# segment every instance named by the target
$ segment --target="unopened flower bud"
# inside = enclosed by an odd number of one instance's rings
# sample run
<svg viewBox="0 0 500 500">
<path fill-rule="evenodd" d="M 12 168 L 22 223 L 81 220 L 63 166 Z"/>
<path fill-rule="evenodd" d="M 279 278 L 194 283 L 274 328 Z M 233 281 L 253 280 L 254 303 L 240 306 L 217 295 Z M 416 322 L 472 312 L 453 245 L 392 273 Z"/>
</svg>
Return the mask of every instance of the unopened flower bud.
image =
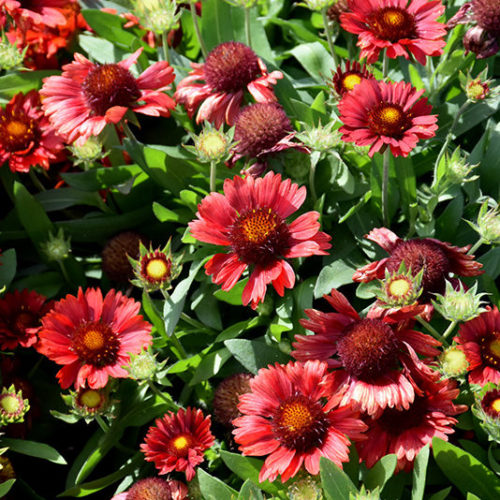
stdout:
<svg viewBox="0 0 500 500">
<path fill-rule="evenodd" d="M 232 143 L 234 132 L 234 128 L 230 129 L 227 133 L 222 132 L 222 127 L 218 130 L 209 123 L 207 123 L 199 135 L 192 137 L 194 141 L 194 146 L 183 146 L 197 156 L 198 160 L 204 163 L 208 163 L 213 162 L 218 163 L 223 161 L 227 158 L 229 150 L 233 144 Z"/>
<path fill-rule="evenodd" d="M 24 415 L 28 412 L 30 407 L 28 399 L 23 399 L 22 389 L 16 392 L 14 384 L 7 388 L 5 386 L 0 394 L 0 425 L 5 425 L 13 423 L 19 423 L 24 421 Z"/>
<path fill-rule="evenodd" d="M 329 151 L 337 146 L 340 142 L 340 135 L 338 131 L 333 129 L 335 122 L 331 121 L 327 126 L 322 126 L 321 121 L 317 127 L 304 124 L 304 130 L 301 132 L 296 134 L 296 138 L 300 140 L 304 145 L 309 147 L 312 150 L 323 152 Z"/>
<path fill-rule="evenodd" d="M 73 161 L 75 165 L 82 164 L 86 169 L 90 167 L 94 163 L 99 160 L 105 157 L 109 153 L 104 153 L 102 147 L 102 143 L 95 137 L 91 137 L 82 145 L 78 147 L 75 142 L 72 146 L 68 146 L 68 148 L 72 153 L 74 157 Z"/>
<path fill-rule="evenodd" d="M 22 67 L 24 59 L 28 46 L 24 50 L 20 51 L 16 44 L 11 44 L 7 39 L 2 39 L 0 42 L 0 70 L 13 70 Z"/>
<path fill-rule="evenodd" d="M 380 495 L 380 489 L 381 488 L 377 487 L 373 490 L 367 490 L 363 484 L 359 491 L 355 493 L 349 492 L 349 500 L 380 500 L 381 496 Z"/>
<path fill-rule="evenodd" d="M 336 0 L 303 0 L 303 2 L 298 4 L 308 8 L 313 11 L 320 11 L 331 6 L 335 3 Z"/>
<path fill-rule="evenodd" d="M 182 13 L 177 7 L 175 0 L 136 0 L 134 10 L 137 16 L 140 20 L 141 25 L 146 29 L 155 33 L 160 34 L 167 32 L 178 27 L 178 22 Z"/>
<path fill-rule="evenodd" d="M 66 239 L 62 228 L 60 228 L 56 235 L 49 233 L 49 240 L 41 244 L 41 248 L 43 252 L 49 260 L 54 261 L 61 261 L 67 258 L 71 251 L 70 236 Z"/>
<path fill-rule="evenodd" d="M 476 395 L 475 402 L 471 409 L 473 414 L 479 421 L 481 426 L 487 434 L 489 440 L 500 444 L 500 386 L 493 383 L 487 383 Z"/>
<path fill-rule="evenodd" d="M 474 318 L 486 310 L 482 305 L 485 303 L 481 300 L 486 293 L 477 293 L 477 281 L 467 292 L 461 282 L 456 290 L 449 281 L 446 281 L 446 286 L 444 295 L 436 294 L 436 299 L 432 301 L 435 309 L 447 320 L 456 322 L 467 321 Z"/>
<path fill-rule="evenodd" d="M 411 269 L 407 270 L 404 262 L 402 262 L 398 270 L 391 274 L 387 269 L 385 273 L 385 278 L 381 283 L 381 289 L 376 295 L 379 300 L 387 307 L 400 307 L 415 304 L 423 289 L 422 285 L 423 269 L 413 277 Z"/>
<path fill-rule="evenodd" d="M 322 488 L 320 482 L 312 476 L 304 474 L 299 475 L 288 488 L 288 498 L 291 500 L 321 500 L 324 498 Z"/>
<path fill-rule="evenodd" d="M 439 357 L 440 371 L 444 376 L 449 378 L 452 377 L 454 378 L 463 376 L 467 373 L 469 366 L 466 356 L 461 346 L 450 346 L 442 352 Z"/>
<path fill-rule="evenodd" d="M 166 361 L 160 364 L 156 361 L 156 357 L 148 351 L 143 351 L 137 355 L 131 354 L 129 364 L 125 368 L 130 374 L 131 378 L 139 381 L 146 380 L 152 380 L 156 372 L 163 367 Z"/>
<path fill-rule="evenodd" d="M 480 235 L 484 243 L 491 245 L 496 245 L 500 244 L 500 205 L 488 210 L 488 203 L 487 201 L 482 204 L 479 212 L 476 225 L 469 222 L 469 223 Z"/>
<path fill-rule="evenodd" d="M 479 165 L 477 164 L 471 165 L 467 162 L 465 157 L 461 155 L 460 149 L 458 146 L 454 151 L 450 157 L 447 152 L 444 159 L 446 167 L 446 179 L 453 184 L 458 185 L 473 181 L 479 178 L 477 175 L 471 176 L 470 175 L 474 169 Z"/>
</svg>

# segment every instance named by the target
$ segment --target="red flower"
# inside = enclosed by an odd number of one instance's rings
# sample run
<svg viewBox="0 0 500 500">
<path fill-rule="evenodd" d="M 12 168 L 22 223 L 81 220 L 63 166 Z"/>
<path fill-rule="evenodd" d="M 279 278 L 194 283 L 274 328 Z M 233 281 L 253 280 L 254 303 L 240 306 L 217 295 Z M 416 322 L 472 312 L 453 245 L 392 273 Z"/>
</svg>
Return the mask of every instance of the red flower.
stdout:
<svg viewBox="0 0 500 500">
<path fill-rule="evenodd" d="M 205 64 L 191 63 L 193 69 L 188 76 L 180 82 L 174 95 L 177 102 L 183 104 L 186 108 L 190 119 L 194 114 L 196 109 L 200 106 L 195 122 L 200 123 L 206 120 L 215 124 L 216 128 L 220 128 L 224 122 L 232 126 L 241 107 L 246 89 L 257 102 L 265 102 L 276 101 L 272 86 L 283 76 L 281 72 L 275 71 L 268 73 L 266 66 L 249 47 L 239 42 L 224 42 L 213 49 L 208 55 Z"/>
<path fill-rule="evenodd" d="M 129 373 L 122 367 L 129 363 L 130 354 L 137 354 L 151 345 L 151 326 L 138 314 L 141 304 L 112 289 L 103 297 L 100 289 L 87 289 L 84 293 L 80 287 L 77 297 L 69 295 L 57 302 L 52 311 L 42 319 L 42 328 L 39 334 L 40 341 L 37 347 L 38 351 L 57 363 L 65 366 L 56 374 L 63 390 L 75 382 L 75 388 L 82 388 L 87 383 L 91 389 L 103 388 L 108 382 L 108 377 L 127 378 Z"/>
<path fill-rule="evenodd" d="M 188 487 L 183 483 L 174 479 L 164 480 L 157 477 L 149 477 L 138 481 L 128 490 L 112 497 L 111 500 L 183 500 L 188 498 Z"/>
<path fill-rule="evenodd" d="M 360 146 L 371 146 L 368 155 L 372 157 L 375 152 L 383 150 L 389 145 L 394 156 L 407 156 L 420 139 L 426 139 L 434 136 L 437 129 L 437 115 L 430 115 L 432 107 L 427 104 L 427 98 L 419 99 L 425 90 L 416 91 L 408 82 L 388 83 L 371 79 L 364 79 L 349 92 L 344 95 L 338 105 L 341 120 L 344 124 L 339 130 L 343 133 L 342 140 L 352 142 Z"/>
<path fill-rule="evenodd" d="M 408 408 L 415 396 L 415 389 L 409 370 L 414 363 L 415 351 L 426 356 L 435 356 L 440 353 L 436 348 L 441 343 L 426 334 L 409 329 L 407 320 L 412 317 L 413 311 L 400 311 L 382 318 L 361 318 L 341 293 L 333 289 L 330 296 L 323 296 L 337 312 L 333 313 L 326 313 L 313 309 L 305 310 L 309 319 L 300 319 L 300 324 L 305 328 L 313 331 L 316 335 L 296 335 L 292 356 L 300 361 L 315 360 L 326 361 L 330 368 L 343 368 L 337 374 L 345 392 L 343 402 L 351 402 L 355 408 L 373 415 L 388 407 L 394 407 L 399 409 Z"/>
<path fill-rule="evenodd" d="M 333 376 L 327 373 L 327 364 L 315 360 L 304 363 L 290 363 L 285 366 L 277 365 L 261 369 L 250 382 L 251 392 L 240 396 L 240 403 L 238 407 L 243 416 L 233 420 L 235 441 L 240 445 L 240 450 L 245 455 L 268 455 L 260 472 L 259 481 L 269 480 L 273 482 L 280 473 L 282 483 L 295 476 L 303 464 L 310 474 L 318 474 L 320 457 L 324 456 L 340 466 L 349 459 L 349 437 L 353 439 L 362 439 L 365 425 L 348 406 L 340 406 Z"/>
<path fill-rule="evenodd" d="M 28 172 L 31 166 L 39 165 L 45 169 L 49 168 L 51 162 L 61 161 L 64 157 L 62 153 L 64 146 L 62 138 L 58 136 L 43 113 L 40 106 L 40 98 L 37 91 L 33 90 L 26 94 L 18 93 L 7 103 L 6 107 L 0 110 L 0 164 L 7 161 L 12 172 Z"/>
<path fill-rule="evenodd" d="M 443 293 L 445 288 L 445 281 L 450 272 L 460 276 L 476 276 L 483 273 L 481 264 L 473 260 L 475 256 L 466 254 L 471 246 L 457 247 L 433 238 L 416 238 L 405 241 L 401 239 L 394 233 L 386 228 L 375 228 L 365 237 L 376 243 L 390 254 L 389 257 L 371 263 L 357 270 L 353 276 L 353 281 L 368 282 L 374 279 L 384 279 L 386 269 L 391 273 L 398 270 L 403 261 L 406 269 L 411 271 L 414 276 L 423 268 L 422 286 L 423 291 L 419 301 L 428 302 L 433 293 Z"/>
<path fill-rule="evenodd" d="M 136 79 L 129 70 L 144 49 L 140 48 L 126 59 L 118 63 L 99 65 L 92 63 L 80 54 L 75 53 L 75 61 L 63 67 L 62 76 L 52 76 L 44 79 L 44 84 L 40 92 L 43 97 L 43 105 L 45 112 L 58 132 L 66 137 L 69 143 L 78 139 L 77 143 L 81 145 L 91 136 L 98 136 L 108 123 L 118 123 L 129 109 L 135 112 L 153 116 L 170 116 L 170 110 L 175 107 L 175 102 L 163 92 L 174 79 L 173 68 L 165 61 L 160 61 L 153 64 Z"/>
<path fill-rule="evenodd" d="M 468 369 L 469 373 L 469 383 L 484 386 L 487 382 L 492 382 L 496 384 L 500 384 L 500 312 L 495 305 L 493 309 L 489 308 L 477 317 L 462 324 L 454 340 L 461 345 L 469 365 Z"/>
<path fill-rule="evenodd" d="M 289 179 L 282 181 L 280 175 L 269 172 L 264 178 L 240 177 L 224 180 L 224 194 L 212 193 L 202 200 L 198 206 L 197 219 L 189 223 L 192 236 L 203 242 L 230 247 L 229 254 L 219 253 L 213 256 L 205 265 L 206 273 L 213 276 L 213 283 L 222 284 L 222 290 L 229 290 L 234 286 L 246 268 L 252 266 L 249 280 L 243 291 L 242 301 L 245 305 L 251 302 L 252 308 L 256 308 L 258 303 L 264 300 L 267 285 L 272 284 L 279 295 L 283 296 L 285 288 L 293 288 L 295 280 L 294 270 L 285 259 L 315 255 L 327 255 L 326 251 L 331 245 L 327 242 L 332 238 L 319 230 L 318 213 L 313 211 L 305 213 L 289 224 L 285 219 L 301 207 L 306 197 L 306 188 L 291 183 Z"/>
<path fill-rule="evenodd" d="M 181 408 L 176 414 L 170 412 L 160 419 L 155 420 L 156 427 L 149 428 L 145 441 L 140 447 L 145 456 L 146 461 L 153 462 L 161 475 L 166 474 L 174 470 L 185 473 L 188 481 L 192 480 L 195 475 L 195 467 L 203 462 L 203 452 L 214 444 L 214 437 L 210 431 L 211 421 L 210 416 L 204 417 L 202 410 L 189 408 L 185 410 Z"/>
<path fill-rule="evenodd" d="M 374 79 L 373 74 L 367 70 L 365 65 L 361 66 L 358 61 L 352 62 L 346 59 L 344 71 L 339 64 L 336 71 L 333 75 L 331 86 L 335 93 L 340 97 L 349 92 L 364 79 Z"/>
<path fill-rule="evenodd" d="M 46 302 L 46 297 L 36 292 L 25 289 L 20 293 L 17 289 L 12 293 L 6 293 L 0 300 L 0 349 L 14 349 L 18 346 L 25 347 L 29 347 L 35 344 L 38 339 L 37 334 L 41 326 L 40 319 L 49 311 L 52 306 L 52 302 Z"/>
<path fill-rule="evenodd" d="M 426 56 L 437 56 L 442 54 L 442 50 L 446 43 L 444 39 L 446 32 L 444 25 L 436 20 L 443 14 L 445 8 L 441 1 L 415 0 L 349 0 L 349 11 L 340 15 L 342 27 L 347 31 L 358 35 L 358 45 L 361 49 L 360 58 L 366 57 L 368 63 L 376 63 L 380 51 L 386 49 L 389 58 L 394 58 L 402 56 L 409 60 L 408 50 L 420 64 L 426 65 Z"/>
<path fill-rule="evenodd" d="M 60 9 L 64 8 L 69 0 L 31 0 L 22 2 L 14 0 L 0 0 L 0 8 L 4 8 L 7 13 L 18 23 L 45 25 L 51 27 L 66 23 L 66 20 Z"/>
<path fill-rule="evenodd" d="M 427 444 L 431 444 L 433 436 L 448 441 L 447 435 L 454 432 L 453 426 L 458 422 L 454 416 L 466 410 L 466 406 L 453 404 L 452 400 L 456 398 L 460 392 L 455 382 L 447 379 L 440 380 L 440 374 L 420 363 L 418 367 L 418 372 L 413 372 L 413 377 L 420 389 L 413 402 L 406 409 L 387 408 L 376 420 L 366 419 L 369 426 L 366 440 L 358 444 L 357 448 L 361 459 L 366 462 L 367 467 L 371 468 L 383 456 L 394 453 L 397 457 L 397 464 L 396 471 L 404 470 L 408 472 L 413 468 L 414 459 L 422 448 Z"/>
</svg>

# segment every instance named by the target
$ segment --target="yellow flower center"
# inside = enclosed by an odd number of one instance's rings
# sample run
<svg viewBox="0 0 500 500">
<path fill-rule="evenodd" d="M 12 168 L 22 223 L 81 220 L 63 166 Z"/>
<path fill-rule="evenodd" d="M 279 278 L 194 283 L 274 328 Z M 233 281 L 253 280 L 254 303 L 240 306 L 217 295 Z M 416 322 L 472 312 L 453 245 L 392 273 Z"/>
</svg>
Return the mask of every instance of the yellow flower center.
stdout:
<svg viewBox="0 0 500 500">
<path fill-rule="evenodd" d="M 495 356 L 498 358 L 500 358 L 500 340 L 496 338 L 489 344 L 489 346 L 490 352 Z"/>
<path fill-rule="evenodd" d="M 177 451 L 181 452 L 185 450 L 189 445 L 190 440 L 185 436 L 182 435 L 174 439 L 173 444 Z"/>
<path fill-rule="evenodd" d="M 199 151 L 211 159 L 216 159 L 220 157 L 224 152 L 227 146 L 227 142 L 224 137 L 220 134 L 216 132 L 208 132 L 201 136 L 198 143 L 198 147 Z"/>
<path fill-rule="evenodd" d="M 157 280 L 161 280 L 165 278 L 169 271 L 168 267 L 163 259 L 152 259 L 147 263 L 146 268 L 146 272 L 149 277 Z"/>
<path fill-rule="evenodd" d="M 89 408 L 95 408 L 99 406 L 102 400 L 100 392 L 95 390 L 86 390 L 81 394 L 80 399 L 83 405 Z"/>
<path fill-rule="evenodd" d="M 94 330 L 89 330 L 85 332 L 83 339 L 83 343 L 88 349 L 92 350 L 96 350 L 101 349 L 104 345 L 104 338 L 101 332 Z"/>
<path fill-rule="evenodd" d="M 387 106 L 380 112 L 380 117 L 381 121 L 385 122 L 385 124 L 389 124 L 391 125 L 398 122 L 399 119 L 400 121 L 401 116 L 401 112 L 396 108 L 395 107 Z"/>
<path fill-rule="evenodd" d="M 25 123 L 15 120 L 11 120 L 13 121 L 8 122 L 6 126 L 6 129 L 9 134 L 13 136 L 20 136 L 25 134 L 28 130 L 28 128 Z"/>
<path fill-rule="evenodd" d="M 386 24 L 396 28 L 402 26 L 405 22 L 405 18 L 401 11 L 397 10 L 386 10 L 383 14 L 383 20 Z"/>
<path fill-rule="evenodd" d="M 409 292 L 411 288 L 411 284 L 408 280 L 401 278 L 400 278 L 390 282 L 389 289 L 390 294 L 396 297 L 401 297 L 405 295 Z"/>
<path fill-rule="evenodd" d="M 500 413 L 500 398 L 497 398 L 491 405 L 492 409 L 496 412 Z"/>
<path fill-rule="evenodd" d="M 444 372 L 452 376 L 456 376 L 461 374 L 465 372 L 468 368 L 468 364 L 465 353 L 460 349 L 453 348 L 448 350 L 444 352 L 441 358 L 442 365 Z"/>
<path fill-rule="evenodd" d="M 296 401 L 287 405 L 283 409 L 281 417 L 281 425 L 285 427 L 290 431 L 298 431 L 309 426 L 313 421 L 313 417 L 308 407 L 300 401 Z"/>
<path fill-rule="evenodd" d="M 253 209 L 246 217 L 240 219 L 241 229 L 247 241 L 254 243 L 263 243 L 269 235 L 276 229 L 279 221 L 276 214 L 270 209 L 265 210 L 259 209 L 257 210 Z"/>
<path fill-rule="evenodd" d="M 362 81 L 362 77 L 360 75 L 356 74 L 350 74 L 345 77 L 343 81 L 343 85 L 347 90 L 351 90 Z"/>
<path fill-rule="evenodd" d="M 19 400 L 16 396 L 7 395 L 7 396 L 1 399 L 0 403 L 2 407 L 2 409 L 6 411 L 5 412 L 9 414 L 13 414 L 17 412 L 19 410 L 20 404 Z"/>
</svg>

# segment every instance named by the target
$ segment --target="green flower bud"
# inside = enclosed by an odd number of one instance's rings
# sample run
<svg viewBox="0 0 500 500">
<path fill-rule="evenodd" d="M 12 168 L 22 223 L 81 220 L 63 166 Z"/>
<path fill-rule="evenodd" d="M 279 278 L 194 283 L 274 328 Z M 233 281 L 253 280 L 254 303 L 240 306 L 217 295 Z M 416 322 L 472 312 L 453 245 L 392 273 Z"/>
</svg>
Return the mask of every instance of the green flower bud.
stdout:
<svg viewBox="0 0 500 500">
<path fill-rule="evenodd" d="M 22 390 L 16 391 L 13 384 L 8 388 L 3 388 L 0 394 L 0 425 L 5 425 L 13 423 L 19 423 L 24 421 L 24 417 L 30 408 L 28 399 L 23 399 L 22 394 Z"/>
<path fill-rule="evenodd" d="M 47 257 L 51 261 L 61 261 L 67 258 L 71 250 L 70 236 L 66 239 L 62 228 L 60 228 L 56 234 L 49 233 L 49 240 L 41 244 L 42 251 Z"/>
</svg>

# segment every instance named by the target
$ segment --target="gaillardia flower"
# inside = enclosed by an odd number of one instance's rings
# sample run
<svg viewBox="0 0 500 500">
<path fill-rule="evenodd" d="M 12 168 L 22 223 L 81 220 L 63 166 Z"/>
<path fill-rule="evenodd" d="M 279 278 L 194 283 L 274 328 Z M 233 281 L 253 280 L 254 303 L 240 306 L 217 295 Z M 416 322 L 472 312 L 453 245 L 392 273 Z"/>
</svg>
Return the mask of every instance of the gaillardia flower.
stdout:
<svg viewBox="0 0 500 500">
<path fill-rule="evenodd" d="M 275 71 L 268 73 L 266 66 L 256 55 L 251 48 L 239 42 L 224 42 L 213 49 L 208 55 L 205 63 L 190 63 L 193 69 L 188 76 L 180 82 L 174 95 L 176 101 L 185 106 L 190 118 L 194 115 L 195 111 L 199 107 L 196 119 L 197 124 L 207 120 L 219 129 L 224 122 L 232 126 L 242 105 L 247 90 L 257 102 L 277 101 L 271 86 L 283 76 L 281 72 Z"/>
<path fill-rule="evenodd" d="M 62 138 L 58 136 L 41 109 L 40 98 L 37 90 L 33 90 L 25 95 L 21 93 L 16 94 L 4 108 L 0 108 L 0 165 L 7 161 L 12 172 L 28 172 L 31 166 L 40 166 L 47 170 L 50 164 L 63 159 L 62 151 L 64 147 Z"/>
<path fill-rule="evenodd" d="M 183 500 L 188 498 L 188 487 L 183 483 L 173 479 L 166 480 L 156 477 L 149 477 L 140 480 L 133 484 L 130 489 L 117 495 L 113 496 L 111 500 Z"/>
<path fill-rule="evenodd" d="M 383 279 L 386 271 L 392 272 L 397 271 L 403 262 L 407 270 L 415 276 L 423 269 L 421 285 L 423 289 L 419 301 L 428 302 L 432 294 L 445 292 L 445 283 L 450 273 L 467 277 L 482 274 L 482 264 L 473 260 L 475 256 L 466 254 L 471 246 L 457 247 L 433 238 L 416 238 L 405 241 L 401 239 L 394 233 L 386 228 L 376 228 L 364 237 L 376 243 L 391 255 L 379 261 L 373 262 L 357 270 L 353 276 L 353 281 L 368 282 L 374 279 Z"/>
<path fill-rule="evenodd" d="M 66 19 L 61 11 L 67 4 L 69 0 L 33 0 L 27 1 L 5 0 L 0 0 L 0 8 L 2 8 L 19 23 L 20 21 L 25 26 L 30 24 L 41 25 L 45 25 L 49 27 L 53 27 L 66 23 Z"/>
<path fill-rule="evenodd" d="M 62 75 L 47 77 L 40 92 L 43 97 L 43 108 L 56 130 L 70 142 L 76 141 L 77 145 L 83 145 L 89 137 L 99 135 L 108 123 L 118 123 L 128 110 L 152 116 L 170 116 L 170 110 L 175 107 L 175 101 L 164 92 L 174 79 L 173 68 L 165 61 L 155 62 L 137 78 L 132 75 L 130 68 L 137 60 L 143 49 L 141 48 L 121 62 L 99 65 L 91 62 L 82 55 L 77 53 L 73 62 L 64 66 Z"/>
<path fill-rule="evenodd" d="M 292 356 L 300 361 L 315 360 L 326 361 L 330 368 L 341 368 L 335 372 L 344 390 L 343 402 L 371 415 L 375 415 L 385 408 L 407 409 L 414 399 L 416 393 L 409 369 L 414 366 L 416 357 L 415 352 L 427 356 L 436 356 L 440 352 L 435 348 L 441 344 L 428 335 L 410 329 L 408 320 L 415 314 L 413 310 L 402 310 L 386 315 L 381 318 L 360 317 L 342 294 L 333 288 L 330 296 L 324 296 L 337 313 L 326 313 L 313 309 L 305 310 L 308 318 L 300 320 L 300 324 L 305 328 L 312 331 L 315 335 L 296 335 Z"/>
<path fill-rule="evenodd" d="M 320 456 L 328 458 L 341 467 L 343 462 L 348 461 L 349 449 L 349 439 L 363 439 L 363 433 L 366 427 L 349 406 L 339 406 L 339 400 L 333 376 L 329 375 L 327 364 L 317 361 L 309 361 L 305 363 L 297 362 L 260 369 L 257 375 L 250 381 L 251 392 L 240 396 L 239 410 L 243 415 L 233 421 L 235 439 L 244 455 L 267 456 L 259 475 L 259 482 L 267 480 L 274 481 L 279 474 L 283 483 L 295 476 L 303 465 L 310 474 L 315 475 L 319 473 Z"/>
<path fill-rule="evenodd" d="M 11 293 L 6 293 L 0 300 L 0 349 L 14 349 L 18 346 L 25 347 L 33 346 L 38 340 L 37 334 L 41 326 L 41 318 L 49 311 L 52 306 L 53 302 L 46 302 L 46 297 L 34 291 L 25 289 L 20 292 L 16 289 Z"/>
<path fill-rule="evenodd" d="M 500 312 L 496 306 L 491 309 L 490 308 L 475 318 L 462 324 L 457 335 L 454 339 L 462 348 L 469 364 L 468 368 L 469 372 L 469 383 L 483 386 L 489 382 L 496 384 L 500 384 Z"/>
<path fill-rule="evenodd" d="M 201 410 L 188 407 L 185 411 L 182 407 L 176 414 L 170 412 L 162 418 L 155 421 L 156 425 L 149 428 L 145 441 L 140 447 L 145 456 L 146 461 L 153 462 L 161 475 L 166 474 L 174 470 L 185 473 L 188 481 L 192 480 L 195 475 L 195 467 L 204 461 L 203 452 L 214 444 L 214 437 L 210 431 L 211 423 L 210 415 L 205 418 Z"/>
<path fill-rule="evenodd" d="M 64 367 L 57 374 L 61 388 L 69 388 L 74 382 L 76 390 L 86 385 L 92 389 L 99 389 L 106 385 L 109 377 L 120 378 L 127 378 L 130 373 L 122 367 L 128 364 L 131 354 L 137 354 L 151 345 L 151 325 L 138 314 L 141 304 L 112 289 L 103 297 L 100 289 L 87 289 L 84 293 L 80 287 L 77 297 L 69 295 L 55 303 L 54 308 L 42 320 L 42 328 L 39 334 L 40 340 L 37 348 L 39 352 Z"/>
<path fill-rule="evenodd" d="M 340 65 L 339 65 L 336 72 L 334 73 L 330 86 L 337 96 L 341 96 L 350 91 L 364 79 L 372 79 L 374 78 L 373 74 L 366 69 L 366 65 L 361 66 L 357 61 L 351 63 L 351 61 L 346 59 L 344 71 Z"/>
<path fill-rule="evenodd" d="M 425 0 L 349 0 L 349 11 L 341 14 L 340 18 L 342 27 L 347 31 L 358 35 L 358 45 L 361 49 L 360 58 L 366 57 L 369 64 L 377 61 L 380 51 L 386 49 L 388 58 L 395 58 L 399 56 L 409 58 L 408 52 L 412 54 L 419 63 L 426 65 L 426 56 L 436 56 L 440 55 L 445 44 L 444 38 L 446 34 L 445 25 L 436 21 L 443 13 L 445 8 L 440 0 L 429 1 Z"/>
<path fill-rule="evenodd" d="M 244 305 L 251 303 L 252 308 L 256 308 L 258 303 L 264 300 L 267 285 L 271 283 L 279 295 L 283 296 L 285 288 L 293 288 L 295 281 L 295 275 L 293 269 L 285 259 L 315 255 L 327 255 L 330 237 L 319 230 L 318 213 L 314 211 L 305 213 L 290 223 L 286 222 L 287 217 L 299 209 L 305 200 L 306 194 L 305 186 L 300 188 L 289 180 L 282 181 L 281 175 L 270 172 L 264 177 L 255 179 L 251 176 L 226 179 L 224 183 L 224 194 L 212 193 L 203 199 L 198 206 L 197 219 L 188 224 L 193 237 L 203 242 L 230 247 L 229 253 L 217 253 L 205 265 L 206 273 L 213 276 L 213 283 L 222 284 L 222 290 L 229 290 L 236 284 L 245 269 L 252 267 L 248 282 L 243 291 L 242 300 Z"/>
<path fill-rule="evenodd" d="M 420 139 L 427 139 L 434 136 L 437 129 L 437 115 L 431 115 L 431 106 L 427 104 L 427 98 L 420 98 L 425 90 L 418 91 L 409 83 L 402 82 L 391 83 L 369 79 L 364 79 L 349 92 L 344 95 L 338 105 L 340 114 L 339 118 L 345 124 L 338 130 L 343 134 L 342 139 L 348 142 L 353 142 L 359 146 L 371 146 L 368 154 L 370 158 L 376 152 L 385 150 L 388 145 L 393 155 L 406 157 L 415 146 Z"/>
<path fill-rule="evenodd" d="M 457 423 L 456 415 L 468 409 L 463 405 L 457 405 L 452 402 L 459 394 L 456 382 L 446 379 L 440 379 L 440 375 L 419 362 L 418 371 L 413 373 L 413 377 L 420 390 L 409 407 L 404 409 L 388 408 L 376 419 L 366 419 L 369 426 L 366 440 L 357 444 L 357 448 L 361 459 L 370 468 L 383 456 L 393 453 L 397 455 L 397 462 L 396 471 L 404 470 L 408 472 L 413 468 L 414 461 L 420 450 L 427 444 L 431 444 L 433 436 L 448 441 L 448 435 L 454 432 L 453 426 Z"/>
</svg>

